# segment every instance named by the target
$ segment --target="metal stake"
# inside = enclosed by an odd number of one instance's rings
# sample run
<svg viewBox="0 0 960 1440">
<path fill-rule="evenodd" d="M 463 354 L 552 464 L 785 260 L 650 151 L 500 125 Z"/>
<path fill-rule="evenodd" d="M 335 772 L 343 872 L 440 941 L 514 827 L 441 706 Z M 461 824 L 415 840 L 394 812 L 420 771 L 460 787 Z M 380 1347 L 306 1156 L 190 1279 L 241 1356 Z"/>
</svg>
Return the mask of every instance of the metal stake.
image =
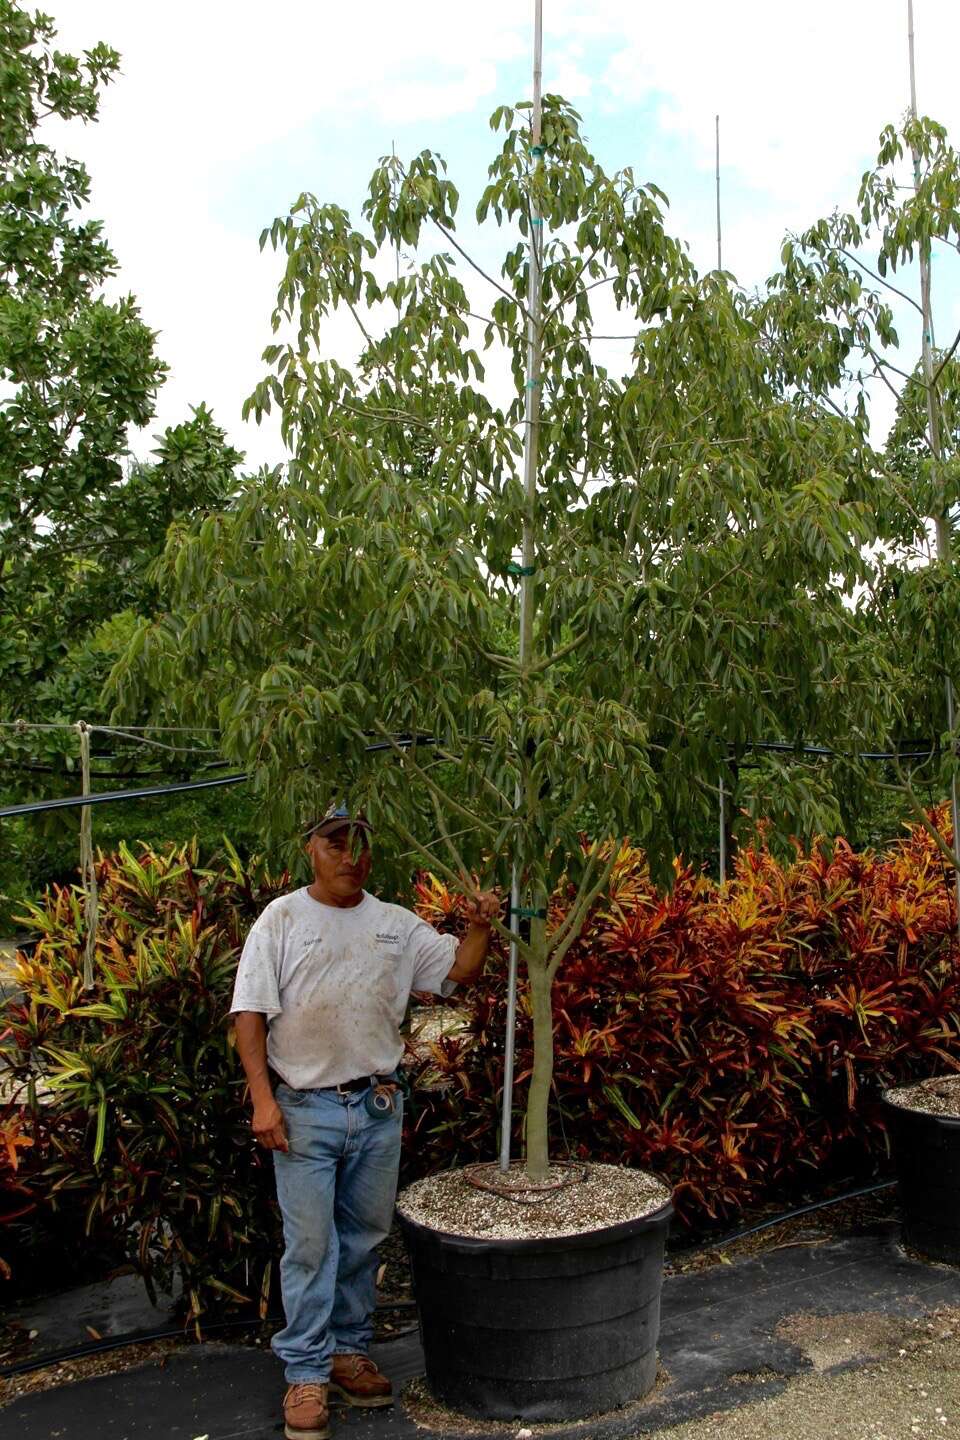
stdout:
<svg viewBox="0 0 960 1440">
<path fill-rule="evenodd" d="M 520 597 L 519 661 L 522 686 L 532 654 L 535 590 L 534 508 L 537 494 L 541 368 L 541 275 L 543 222 L 535 189 L 531 186 L 527 298 L 527 370 L 525 400 L 524 491 L 526 506 L 523 524 Z M 500 1169 L 509 1169 L 513 1096 L 516 995 L 519 952 L 515 939 L 510 946 L 508 977 L 507 1025 L 501 1131 Z M 542 163 L 542 0 L 534 0 L 534 33 L 533 104 L 531 119 L 531 158 L 534 169 Z M 519 924 L 522 880 L 519 858 L 513 865 L 511 930 Z M 526 798 L 518 781 L 515 804 L 518 816 Z"/>
<path fill-rule="evenodd" d="M 98 919 L 98 892 L 96 868 L 93 853 L 91 808 L 84 805 L 81 809 L 80 830 L 80 868 L 84 894 L 85 938 L 83 960 L 83 988 L 85 992 L 93 988 L 94 978 L 94 964 Z M 79 734 L 81 763 L 82 792 L 85 796 L 91 794 L 90 739 L 90 729 L 83 720 L 76 725 Z"/>
<path fill-rule="evenodd" d="M 511 1148 L 512 1104 L 513 1098 L 515 1065 L 516 1009 L 518 970 L 518 948 L 516 940 L 512 938 L 509 951 L 507 986 L 507 1006 L 504 1057 L 504 1071 L 500 1149 L 500 1171 L 509 1171 Z M 519 924 L 518 911 L 521 905 L 521 892 L 518 868 L 514 865 L 512 874 L 511 897 L 511 928 Z"/>
</svg>

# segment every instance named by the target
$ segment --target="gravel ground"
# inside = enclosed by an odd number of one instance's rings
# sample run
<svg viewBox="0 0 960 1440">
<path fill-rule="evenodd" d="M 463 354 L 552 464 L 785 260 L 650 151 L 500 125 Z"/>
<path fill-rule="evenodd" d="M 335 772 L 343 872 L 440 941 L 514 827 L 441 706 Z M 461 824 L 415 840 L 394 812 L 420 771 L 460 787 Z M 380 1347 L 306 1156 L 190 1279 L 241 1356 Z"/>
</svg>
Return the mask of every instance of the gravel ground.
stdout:
<svg viewBox="0 0 960 1440">
<path fill-rule="evenodd" d="M 803 1348 L 814 1369 L 770 1399 L 712 1415 L 660 1432 L 671 1440 L 915 1440 L 934 1440 L 937 1436 L 960 1437 L 960 1309 L 944 1309 L 929 1320 L 900 1320 L 888 1316 L 854 1315 L 828 1317 L 796 1316 L 782 1326 L 782 1333 Z M 862 1360 L 865 1355 L 876 1356 L 875 1363 L 837 1371 L 834 1367 Z M 742 1376 L 745 1382 L 758 1377 Z"/>
</svg>

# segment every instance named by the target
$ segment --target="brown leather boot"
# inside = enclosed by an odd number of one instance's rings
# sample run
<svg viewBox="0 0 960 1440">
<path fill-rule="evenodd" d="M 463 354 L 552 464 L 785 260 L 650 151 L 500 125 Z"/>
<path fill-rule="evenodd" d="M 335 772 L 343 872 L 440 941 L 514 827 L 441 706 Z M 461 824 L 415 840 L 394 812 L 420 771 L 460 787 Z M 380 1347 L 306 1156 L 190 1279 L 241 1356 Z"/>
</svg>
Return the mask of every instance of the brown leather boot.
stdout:
<svg viewBox="0 0 960 1440">
<path fill-rule="evenodd" d="M 286 1440 L 329 1440 L 330 1435 L 327 1384 L 317 1382 L 291 1383 L 285 1394 L 283 1404 Z"/>
<path fill-rule="evenodd" d="M 393 1402 L 391 1382 L 381 1373 L 376 1365 L 368 1356 L 359 1354 L 335 1354 L 332 1359 L 330 1390 L 331 1396 L 337 1396 L 353 1406 L 367 1408 L 390 1406 Z"/>
</svg>

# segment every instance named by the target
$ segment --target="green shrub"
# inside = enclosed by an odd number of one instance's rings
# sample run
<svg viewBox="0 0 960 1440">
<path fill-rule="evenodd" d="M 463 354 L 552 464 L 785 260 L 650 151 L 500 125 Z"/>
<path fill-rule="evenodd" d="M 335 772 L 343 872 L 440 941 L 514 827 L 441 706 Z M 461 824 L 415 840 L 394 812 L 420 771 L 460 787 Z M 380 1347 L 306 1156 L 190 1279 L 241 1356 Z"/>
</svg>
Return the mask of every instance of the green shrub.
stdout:
<svg viewBox="0 0 960 1440">
<path fill-rule="evenodd" d="M 679 865 L 670 894 L 655 890 L 639 851 L 623 850 L 607 897 L 597 905 L 553 987 L 556 1059 L 553 1153 L 651 1168 L 673 1183 L 679 1215 L 695 1225 L 735 1215 L 747 1206 L 874 1170 L 888 1152 L 879 1094 L 887 1086 L 946 1069 L 960 1070 L 960 978 L 951 877 L 927 831 L 917 827 L 884 855 L 856 854 L 841 840 L 783 864 L 761 845 L 740 852 L 734 877 L 725 889 Z M 485 982 L 465 999 L 469 1020 L 460 1034 L 437 1043 L 419 1063 L 425 1081 L 406 1162 L 410 1176 L 491 1156 L 496 1144 L 506 1006 L 505 965 L 492 964 Z M 442 885 L 430 879 L 420 883 L 420 913 L 439 926 L 456 926 L 458 904 Z M 532 1065 L 531 1021 L 526 990 L 520 987 L 516 1067 L 521 1086 Z M 558 921 L 566 900 L 562 889 L 552 898 Z M 515 1115 L 514 1153 L 520 1153 L 519 1115 Z"/>
<path fill-rule="evenodd" d="M 42 1136 L 40 1168 L 21 1164 L 21 1172 L 43 1183 L 47 1206 L 81 1216 L 89 1241 L 138 1268 L 150 1288 L 170 1292 L 179 1278 L 193 1318 L 224 1297 L 235 1301 L 267 1294 L 279 1236 L 268 1158 L 254 1146 L 245 1112 L 243 1074 L 233 1055 L 228 1012 L 238 948 L 253 918 L 286 882 L 244 870 L 234 854 L 220 870 L 199 867 L 195 844 L 160 854 L 145 848 L 135 857 L 127 848 L 99 862 L 100 911 L 94 992 L 82 993 L 82 897 L 77 888 L 54 889 L 44 906 L 31 909 L 27 917 L 40 938 L 31 957 L 21 956 L 16 977 L 25 999 L 7 1003 L 14 1074 L 22 1089 L 37 1136 Z M 37 1082 L 51 1092 L 37 1099 Z"/>
</svg>

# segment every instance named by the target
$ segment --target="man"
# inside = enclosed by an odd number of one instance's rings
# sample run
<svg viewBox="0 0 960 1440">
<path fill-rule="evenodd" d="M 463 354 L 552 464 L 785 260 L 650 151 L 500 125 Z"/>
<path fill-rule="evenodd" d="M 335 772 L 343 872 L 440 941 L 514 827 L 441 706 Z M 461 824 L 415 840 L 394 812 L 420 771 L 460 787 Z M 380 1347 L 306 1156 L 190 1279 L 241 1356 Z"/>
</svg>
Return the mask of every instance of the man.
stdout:
<svg viewBox="0 0 960 1440">
<path fill-rule="evenodd" d="M 392 1404 L 391 1384 L 366 1354 L 373 1332 L 377 1246 L 391 1229 L 399 1165 L 402 1101 L 395 1074 L 404 1049 L 399 1029 L 412 989 L 446 995 L 477 978 L 489 948 L 491 920 L 500 907 L 496 895 L 481 892 L 469 904 L 470 927 L 459 944 L 399 906 L 384 903 L 363 889 L 371 870 L 370 827 L 364 818 L 333 806 L 307 833 L 306 848 L 313 867 L 313 883 L 268 904 L 249 932 L 239 964 L 232 1006 L 238 1047 L 249 1085 L 254 1136 L 272 1153 L 285 1242 L 280 1276 L 286 1325 L 273 1339 L 273 1349 L 284 1363 L 288 1386 L 283 1403 L 286 1440 L 327 1440 L 330 1392 L 352 1405 L 367 1407 Z"/>
</svg>

